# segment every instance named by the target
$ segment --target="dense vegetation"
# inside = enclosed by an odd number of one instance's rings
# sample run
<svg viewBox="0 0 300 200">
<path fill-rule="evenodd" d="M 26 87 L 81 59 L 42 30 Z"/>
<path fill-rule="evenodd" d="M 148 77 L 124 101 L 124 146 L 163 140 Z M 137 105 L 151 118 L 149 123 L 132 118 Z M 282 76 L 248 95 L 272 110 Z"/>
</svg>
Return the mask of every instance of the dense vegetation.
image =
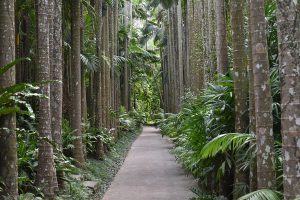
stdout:
<svg viewBox="0 0 300 200">
<path fill-rule="evenodd" d="M 299 197 L 300 186 L 299 175 L 299 115 L 299 80 L 300 4 L 298 0 L 151 0 L 2 0 L 0 7 L 0 199 L 30 199 L 34 196 L 45 199 L 90 199 L 92 193 L 73 176 L 80 174 L 84 180 L 95 180 L 102 188 L 95 196 L 101 196 L 126 154 L 128 147 L 139 131 L 143 124 L 158 124 L 163 134 L 169 136 L 176 145 L 173 152 L 186 169 L 198 180 L 198 187 L 193 189 L 200 199 L 278 199 L 294 200 Z"/>
</svg>

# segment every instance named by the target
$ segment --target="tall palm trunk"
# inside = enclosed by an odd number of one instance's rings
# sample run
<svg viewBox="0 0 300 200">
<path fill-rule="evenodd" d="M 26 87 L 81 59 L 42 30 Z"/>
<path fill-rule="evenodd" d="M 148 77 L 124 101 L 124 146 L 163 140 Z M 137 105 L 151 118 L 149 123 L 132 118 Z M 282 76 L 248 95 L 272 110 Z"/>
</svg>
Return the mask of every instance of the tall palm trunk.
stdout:
<svg viewBox="0 0 300 200">
<path fill-rule="evenodd" d="M 248 49 L 249 64 L 248 69 L 249 89 L 249 133 L 253 135 L 255 135 L 256 130 L 256 125 L 255 106 L 254 83 L 253 64 L 252 54 L 252 50 L 251 46 L 252 42 L 251 34 L 249 34 Z M 255 157 L 250 160 L 250 169 L 249 184 L 250 188 L 249 188 L 251 192 L 256 190 L 257 188 L 257 164 L 256 155 L 253 156 Z M 248 29 L 249 33 L 251 32 L 250 28 L 251 20 L 249 6 L 248 6 L 247 10 L 249 19 L 248 24 Z"/>
<path fill-rule="evenodd" d="M 254 82 L 255 107 L 256 119 L 257 150 L 257 177 L 258 189 L 267 188 L 274 188 L 275 184 L 274 154 L 273 122 L 272 109 L 272 101 L 270 84 L 269 73 L 268 49 L 266 37 L 266 25 L 264 11 L 264 0 L 251 0 L 250 3 L 251 33 L 252 45 L 251 43 L 252 51 Z"/>
<path fill-rule="evenodd" d="M 0 196 L 4 195 L 9 196 L 16 198 L 18 194 L 17 177 L 18 177 L 17 164 L 17 155 L 16 134 L 15 130 L 16 126 L 16 119 L 14 114 L 9 114 L 11 115 L 1 116 L 0 119 L 0 176 L 3 180 L 2 180 L 5 185 L 4 190 L 0 192 Z M 2 67 L 13 61 L 15 58 L 15 17 L 14 6 L 15 8 L 14 0 L 4 0 L 0 2 L 0 57 L 0 67 Z M 0 78 L 0 90 L 13 85 L 15 83 L 15 70 L 13 67 Z"/>
<path fill-rule="evenodd" d="M 131 95 L 131 88 L 130 84 L 131 70 L 127 63 L 124 64 L 123 74 L 122 79 L 123 77 L 122 84 L 122 103 L 124 107 L 128 110 L 132 109 L 131 108 L 131 101 L 130 103 Z M 125 0 L 124 11 L 124 26 L 126 27 L 128 34 L 130 34 L 132 19 L 132 4 L 131 0 Z M 124 44 L 125 58 L 128 59 L 129 54 L 128 50 L 129 44 L 129 37 L 125 37 L 124 40 Z"/>
<path fill-rule="evenodd" d="M 62 88 L 63 70 L 62 39 L 62 0 L 54 0 L 54 4 L 53 27 L 53 47 L 51 65 L 51 79 L 57 81 L 51 84 L 51 104 L 52 126 L 52 131 L 53 139 L 60 149 L 62 149 L 62 136 L 61 132 L 62 124 L 62 97 L 63 93 Z"/>
<path fill-rule="evenodd" d="M 194 1 L 187 1 L 188 17 L 188 46 L 189 46 L 188 50 L 190 70 L 189 69 L 190 75 L 190 81 L 191 91 L 195 93 L 199 93 L 205 86 L 205 72 L 203 58 L 203 49 L 204 51 L 203 42 L 203 23 L 202 19 L 203 15 L 203 2 L 200 0 Z"/>
<path fill-rule="evenodd" d="M 58 149 L 62 150 L 62 136 L 61 132 L 62 122 L 62 71 L 63 67 L 62 62 L 62 47 L 63 49 L 62 42 L 62 4 L 61 0 L 49 0 L 49 13 L 48 17 L 49 21 L 49 39 L 50 57 L 49 55 L 50 61 L 50 74 L 51 80 L 55 80 L 57 82 L 52 83 L 50 88 L 51 114 L 51 120 L 52 136 L 53 140 L 57 145 Z M 59 192 L 57 176 L 55 172 L 53 181 L 55 192 L 57 193 Z"/>
<path fill-rule="evenodd" d="M 55 197 L 55 193 L 54 189 L 58 187 L 54 184 L 55 176 L 55 170 L 53 156 L 53 148 L 50 142 L 52 141 L 51 120 L 50 93 L 50 83 L 41 86 L 41 93 L 49 98 L 43 98 L 39 99 L 38 114 L 38 127 L 39 135 L 41 139 L 39 145 L 38 161 L 37 178 L 37 185 L 42 188 L 46 199 L 52 199 Z M 50 80 L 50 67 L 49 30 L 49 21 L 48 17 L 49 13 L 49 1 L 43 0 L 39 0 L 37 3 L 37 23 L 38 45 L 38 72 L 37 82 L 45 82 Z"/>
<path fill-rule="evenodd" d="M 209 65 L 210 69 L 209 77 L 210 75 L 210 80 L 213 79 L 214 74 L 215 74 L 217 69 L 216 68 L 217 64 L 216 57 L 216 35 L 215 12 L 215 0 L 207 0 L 208 4 L 208 30 L 209 54 Z"/>
<path fill-rule="evenodd" d="M 300 196 L 300 185 L 299 181 L 300 169 L 300 92 L 300 76 L 299 72 L 300 62 L 300 2 L 285 0 L 278 0 L 278 27 L 279 49 L 279 57 L 280 71 L 282 79 L 281 90 L 281 102 L 282 112 L 281 117 L 283 145 L 283 155 L 284 165 L 283 170 L 284 198 L 287 200 L 292 200 L 299 196 Z"/>
<path fill-rule="evenodd" d="M 244 28 L 243 5 L 245 5 L 244 0 L 231 0 L 231 22 L 232 30 L 233 58 L 234 80 L 235 107 L 235 131 L 238 133 L 246 133 L 248 126 L 248 109 L 247 100 L 248 96 L 247 83 L 247 57 L 244 46 L 245 40 Z M 248 184 L 248 177 L 247 171 L 242 171 L 240 164 L 242 163 L 236 162 L 235 177 L 235 187 L 237 187 L 241 184 Z M 241 195 L 236 193 L 235 195 L 235 199 Z M 241 156 L 238 151 L 237 160 Z"/>
<path fill-rule="evenodd" d="M 71 113 L 70 122 L 71 120 L 71 126 L 74 131 L 73 135 L 77 138 L 74 141 L 73 157 L 76 161 L 76 164 L 81 167 L 85 166 L 85 161 L 84 157 L 83 148 L 81 124 L 81 75 L 80 48 L 80 27 L 81 23 L 80 16 L 80 10 L 81 0 L 73 0 L 71 4 L 73 5 L 71 10 L 72 14 L 72 22 L 71 27 L 72 37 L 71 35 L 72 41 L 71 45 L 72 49 L 72 69 L 71 80 L 72 88 L 71 86 L 72 91 Z"/>
<path fill-rule="evenodd" d="M 95 72 L 95 78 L 94 83 L 96 86 L 96 92 L 95 90 L 96 96 L 96 100 L 95 127 L 99 129 L 103 126 L 102 125 L 101 121 L 103 116 L 101 115 L 102 107 L 101 107 L 103 99 L 102 100 L 101 90 L 101 86 L 102 88 L 100 81 L 102 69 L 100 70 L 99 68 L 99 70 Z M 96 24 L 96 45 L 98 58 L 101 60 L 102 54 L 101 44 L 103 41 L 101 40 L 102 28 L 102 7 L 103 3 L 102 0 L 96 0 L 95 4 Z M 104 156 L 103 145 L 103 143 L 99 138 L 96 144 L 96 157 L 101 160 Z M 98 66 L 101 68 L 104 66 Z"/>
<path fill-rule="evenodd" d="M 228 56 L 227 37 L 226 29 L 225 10 L 225 0 L 216 0 L 216 10 L 215 8 L 216 16 L 217 30 L 216 41 L 217 61 L 217 69 L 218 73 L 223 74 L 227 73 L 229 64 L 228 61 Z"/>
</svg>

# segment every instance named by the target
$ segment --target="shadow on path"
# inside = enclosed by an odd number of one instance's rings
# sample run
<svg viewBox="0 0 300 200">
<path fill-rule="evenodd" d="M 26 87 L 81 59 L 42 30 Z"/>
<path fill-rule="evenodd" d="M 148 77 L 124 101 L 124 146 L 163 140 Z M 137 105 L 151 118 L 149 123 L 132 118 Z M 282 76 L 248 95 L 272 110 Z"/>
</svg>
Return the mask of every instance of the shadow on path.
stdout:
<svg viewBox="0 0 300 200">
<path fill-rule="evenodd" d="M 187 200 L 194 196 L 190 190 L 193 184 L 193 179 L 188 177 L 172 155 L 169 152 L 173 145 L 167 138 L 162 138 L 159 132 L 159 130 L 152 127 L 144 127 L 141 136 L 134 142 L 124 163 L 114 180 L 110 188 L 106 193 L 103 200 Z"/>
</svg>

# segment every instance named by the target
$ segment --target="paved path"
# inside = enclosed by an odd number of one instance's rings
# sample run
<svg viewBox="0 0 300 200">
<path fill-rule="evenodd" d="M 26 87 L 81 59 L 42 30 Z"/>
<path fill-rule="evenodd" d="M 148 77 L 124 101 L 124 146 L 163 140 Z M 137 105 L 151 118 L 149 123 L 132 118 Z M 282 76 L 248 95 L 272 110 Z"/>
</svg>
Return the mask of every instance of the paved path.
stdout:
<svg viewBox="0 0 300 200">
<path fill-rule="evenodd" d="M 133 144 L 124 164 L 115 178 L 110 188 L 106 193 L 103 200 L 187 200 L 194 195 L 189 191 L 193 184 L 193 180 L 187 176 L 175 159 L 169 152 L 173 145 L 165 138 L 162 138 L 158 130 L 152 127 L 144 127 L 143 133 Z"/>
</svg>

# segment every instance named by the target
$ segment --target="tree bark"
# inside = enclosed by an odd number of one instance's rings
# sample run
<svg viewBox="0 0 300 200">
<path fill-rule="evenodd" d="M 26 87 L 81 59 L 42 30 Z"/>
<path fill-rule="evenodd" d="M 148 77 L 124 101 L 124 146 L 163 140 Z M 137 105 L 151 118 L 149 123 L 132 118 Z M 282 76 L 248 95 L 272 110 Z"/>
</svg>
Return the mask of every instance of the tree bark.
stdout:
<svg viewBox="0 0 300 200">
<path fill-rule="evenodd" d="M 300 184 L 299 180 L 300 170 L 300 93 L 300 77 L 299 73 L 300 59 L 300 1 L 278 0 L 278 14 L 277 18 L 278 26 L 279 52 L 279 60 L 281 79 L 281 107 L 282 109 L 281 118 L 283 145 L 283 175 L 284 195 L 284 199 L 288 200 L 292 200 L 299 196 L 300 196 Z"/>
<path fill-rule="evenodd" d="M 272 104 L 271 90 L 270 85 L 269 72 L 268 49 L 266 37 L 266 25 L 264 11 L 264 0 L 251 0 L 250 3 L 251 32 L 252 44 L 251 43 L 252 50 L 254 81 L 255 108 L 256 118 L 257 152 L 257 177 L 258 189 L 268 188 L 273 189 L 275 186 L 276 179 L 275 175 L 274 158 L 274 148 L 273 127 Z"/>
<path fill-rule="evenodd" d="M 51 84 L 51 104 L 52 126 L 52 131 L 53 139 L 60 149 L 62 149 L 62 135 L 61 131 L 62 125 L 62 94 L 63 68 L 63 59 L 62 48 L 63 50 L 62 41 L 62 0 L 54 0 L 54 4 L 53 27 L 53 46 L 51 66 L 51 79 L 57 81 Z"/>
<path fill-rule="evenodd" d="M 71 78 L 72 90 L 71 94 L 72 98 L 71 107 L 71 115 L 70 119 L 71 123 L 71 127 L 74 131 L 73 135 L 77 138 L 74 141 L 73 156 L 76 162 L 76 165 L 80 167 L 85 167 L 85 161 L 84 157 L 83 148 L 81 124 L 81 76 L 80 47 L 80 26 L 81 22 L 80 17 L 80 8 L 81 0 L 73 0 L 71 4 L 73 5 L 71 10 L 72 14 L 71 35 L 72 40 L 71 44 L 72 50 L 72 71 Z"/>
<path fill-rule="evenodd" d="M 95 126 L 98 130 L 99 129 L 103 126 L 102 125 L 101 121 L 103 116 L 101 116 L 102 107 L 101 107 L 103 99 L 102 100 L 101 90 L 101 86 L 102 88 L 100 81 L 103 65 L 102 65 L 98 67 L 102 69 L 95 72 L 95 78 L 94 83 L 96 86 L 96 91 L 95 89 L 96 97 L 96 107 Z M 103 3 L 102 0 L 96 0 L 95 4 L 96 24 L 96 45 L 98 58 L 101 60 L 102 58 L 102 54 L 101 43 L 104 42 L 101 38 L 102 32 L 102 19 L 101 21 L 102 15 L 102 7 Z M 104 157 L 104 149 L 102 141 L 98 139 L 96 144 L 96 148 L 95 151 L 97 159 L 103 159 Z M 101 64 L 102 62 L 98 63 Z"/>
<path fill-rule="evenodd" d="M 0 200 L 2 195 L 11 197 L 16 200 L 18 193 L 18 185 L 17 180 L 18 176 L 17 165 L 17 152 L 16 131 L 15 133 L 16 125 L 16 121 L 15 114 L 9 114 L 11 115 L 1 116 L 0 119 L 0 176 L 3 180 L 2 180 L 5 185 L 4 190 L 0 192 Z M 15 5 L 14 0 L 4 0 L 0 2 L 0 36 L 0 68 L 14 61 L 15 57 L 15 11 L 14 13 Z M 15 84 L 15 70 L 13 67 L 0 78 L 0 90 Z"/>
<path fill-rule="evenodd" d="M 54 199 L 56 195 L 55 194 L 55 189 L 57 186 L 55 183 L 55 176 L 56 176 L 53 157 L 53 148 L 51 143 L 52 141 L 51 118 L 50 95 L 50 83 L 40 86 L 41 93 L 48 98 L 39 98 L 38 115 L 38 128 L 40 140 L 39 145 L 38 162 L 37 177 L 36 181 L 38 186 L 42 188 L 46 199 Z M 38 0 L 37 3 L 37 22 L 38 44 L 38 75 L 37 82 L 45 82 L 50 81 L 51 76 L 50 69 L 50 51 L 49 46 L 50 42 L 50 38 L 49 17 L 48 19 L 49 11 L 49 2 L 45 0 Z"/>
<path fill-rule="evenodd" d="M 124 66 L 122 78 L 123 78 L 122 83 L 122 104 L 126 109 L 128 112 L 131 108 L 131 101 L 130 103 L 131 95 L 131 89 L 130 82 L 131 74 L 131 70 L 127 63 L 125 63 Z M 128 34 L 131 34 L 132 13 L 132 4 L 131 0 L 125 0 L 124 11 L 123 10 L 124 14 L 123 22 L 124 20 L 124 25 L 126 28 Z M 129 39 L 130 38 L 126 37 L 124 39 L 124 56 L 127 60 L 129 55 L 128 49 L 129 45 Z"/>
<path fill-rule="evenodd" d="M 252 42 L 251 34 L 249 34 L 248 48 L 248 52 L 249 64 L 248 69 L 249 89 L 249 133 L 253 135 L 257 134 L 256 133 L 256 126 L 255 105 L 254 84 L 253 63 L 252 54 L 252 50 L 251 46 Z M 257 164 L 256 155 L 252 155 L 254 156 L 250 161 L 250 172 L 249 181 L 250 191 L 256 191 L 257 189 Z M 248 24 L 248 29 L 249 33 L 251 32 L 250 28 L 251 20 L 250 14 L 249 5 L 247 5 L 248 9 L 248 15 L 249 19 Z"/>
<path fill-rule="evenodd" d="M 247 101 L 248 97 L 247 72 L 247 57 L 244 45 L 245 41 L 244 28 L 244 21 L 243 8 L 245 4 L 243 0 L 231 0 L 231 25 L 232 29 L 233 59 L 234 83 L 235 107 L 235 131 L 238 133 L 246 133 L 249 124 L 248 117 L 248 108 Z M 248 170 L 244 171 L 240 169 L 241 162 L 236 162 L 235 173 L 235 187 L 238 188 L 240 184 L 248 184 Z M 236 199 L 245 194 L 239 194 L 235 193 L 234 198 Z M 242 156 L 240 151 L 236 156 L 237 159 Z"/>
<path fill-rule="evenodd" d="M 209 68 L 210 66 L 209 73 L 209 80 L 213 80 L 215 74 L 217 70 L 216 48 L 216 27 L 215 20 L 216 22 L 215 9 L 215 0 L 207 0 L 208 2 L 208 29 L 209 53 Z"/>
<path fill-rule="evenodd" d="M 228 60 L 227 33 L 226 29 L 225 10 L 225 1 L 223 0 L 216 0 L 216 10 L 215 8 L 216 15 L 217 31 L 216 38 L 216 42 L 217 62 L 217 70 L 219 74 L 226 74 L 228 70 L 229 61 Z"/>
</svg>

